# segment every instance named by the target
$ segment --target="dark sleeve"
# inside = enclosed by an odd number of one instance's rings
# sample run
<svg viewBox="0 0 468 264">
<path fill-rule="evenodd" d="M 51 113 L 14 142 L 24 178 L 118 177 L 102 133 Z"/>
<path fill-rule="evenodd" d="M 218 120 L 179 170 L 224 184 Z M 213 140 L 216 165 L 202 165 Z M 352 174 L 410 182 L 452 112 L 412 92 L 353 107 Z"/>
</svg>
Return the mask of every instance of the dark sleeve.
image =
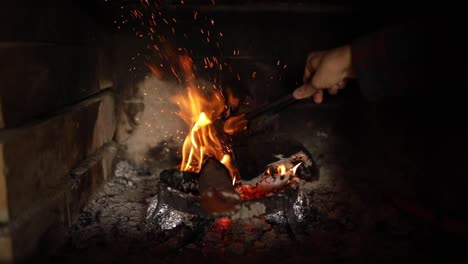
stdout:
<svg viewBox="0 0 468 264">
<path fill-rule="evenodd" d="M 448 62 L 451 46 L 446 44 L 451 42 L 447 29 L 450 25 L 430 20 L 420 18 L 403 23 L 389 26 L 381 30 L 359 38 L 352 42 L 352 62 L 357 74 L 359 85 L 364 96 L 371 100 L 378 99 L 382 97 L 401 96 L 415 96 L 423 92 L 433 92 L 436 83 L 442 79 L 436 79 L 451 71 L 445 67 L 452 65 Z"/>
</svg>

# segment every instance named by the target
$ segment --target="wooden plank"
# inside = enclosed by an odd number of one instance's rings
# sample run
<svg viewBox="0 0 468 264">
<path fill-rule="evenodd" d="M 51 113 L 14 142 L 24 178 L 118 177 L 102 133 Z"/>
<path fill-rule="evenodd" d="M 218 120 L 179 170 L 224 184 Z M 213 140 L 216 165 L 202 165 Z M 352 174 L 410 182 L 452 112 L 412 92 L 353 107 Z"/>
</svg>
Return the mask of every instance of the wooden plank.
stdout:
<svg viewBox="0 0 468 264">
<path fill-rule="evenodd" d="M 11 239 L 8 237 L 1 237 L 0 235 L 0 263 L 12 263 L 13 261 L 13 253 Z"/>
<path fill-rule="evenodd" d="M 5 166 L 3 162 L 3 145 L 0 144 L 0 224 L 3 223 L 7 223 L 9 219 L 8 206 L 7 194 L 6 179 L 5 170 Z"/>
</svg>

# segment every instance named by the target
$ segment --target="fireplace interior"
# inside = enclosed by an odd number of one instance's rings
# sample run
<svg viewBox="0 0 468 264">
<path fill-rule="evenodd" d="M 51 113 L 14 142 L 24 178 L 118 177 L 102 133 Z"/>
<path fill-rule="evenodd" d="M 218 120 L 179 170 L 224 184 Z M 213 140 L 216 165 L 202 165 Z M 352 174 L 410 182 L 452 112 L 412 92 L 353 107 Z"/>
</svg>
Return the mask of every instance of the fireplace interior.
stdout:
<svg viewBox="0 0 468 264">
<path fill-rule="evenodd" d="M 350 81 L 337 96 L 326 95 L 322 104 L 287 98 L 301 83 L 308 52 L 338 47 L 383 26 L 417 16 L 426 9 L 389 0 L 371 4 L 364 1 L 234 0 L 47 0 L 4 3 L 0 21 L 0 263 L 36 262 L 53 263 L 216 263 L 257 263 L 261 261 L 288 263 L 415 263 L 466 259 L 465 248 L 468 233 L 466 157 L 467 137 L 462 105 L 453 94 L 447 97 L 449 107 L 434 101 L 419 103 L 413 98 L 392 98 L 388 100 L 369 101 L 361 94 L 359 81 Z M 232 116 L 249 117 L 232 133 L 225 126 Z M 189 89 L 196 89 L 200 94 L 190 95 Z M 441 13 L 433 19 L 444 19 Z"/>
</svg>

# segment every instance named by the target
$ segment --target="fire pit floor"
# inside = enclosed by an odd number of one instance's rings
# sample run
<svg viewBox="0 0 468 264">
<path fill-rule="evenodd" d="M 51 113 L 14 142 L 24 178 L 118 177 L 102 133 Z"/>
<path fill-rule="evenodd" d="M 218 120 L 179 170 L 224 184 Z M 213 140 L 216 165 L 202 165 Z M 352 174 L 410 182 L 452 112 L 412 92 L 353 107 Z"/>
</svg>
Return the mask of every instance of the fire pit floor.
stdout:
<svg viewBox="0 0 468 264">
<path fill-rule="evenodd" d="M 350 158 L 362 155 L 351 142 L 337 134 L 330 122 L 337 116 L 331 112 L 319 113 L 315 109 L 313 115 L 305 109 L 291 109 L 291 113 L 284 115 L 289 128 L 305 124 L 307 129 L 291 131 L 292 136 L 303 139 L 304 147 L 313 150 L 321 170 L 320 180 L 312 184 L 306 196 L 311 201 L 308 207 L 310 211 L 304 225 L 293 233 L 290 225 L 264 218 L 255 218 L 235 221 L 227 219 L 208 221 L 204 219 L 192 219 L 173 228 L 167 228 L 162 232 L 154 232 L 146 220 L 148 206 L 157 192 L 159 170 L 151 172 L 139 171 L 127 161 L 121 161 L 117 166 L 114 176 L 91 199 L 72 228 L 64 244 L 51 256 L 44 257 L 48 262 L 53 261 L 60 263 L 241 263 L 257 263 L 271 259 L 275 263 L 367 263 L 417 263 L 431 260 L 433 256 L 426 252 L 437 252 L 438 246 L 445 242 L 434 229 L 413 221 L 390 204 L 380 199 L 379 189 L 369 188 L 377 175 L 366 176 L 359 166 L 349 163 Z"/>
</svg>

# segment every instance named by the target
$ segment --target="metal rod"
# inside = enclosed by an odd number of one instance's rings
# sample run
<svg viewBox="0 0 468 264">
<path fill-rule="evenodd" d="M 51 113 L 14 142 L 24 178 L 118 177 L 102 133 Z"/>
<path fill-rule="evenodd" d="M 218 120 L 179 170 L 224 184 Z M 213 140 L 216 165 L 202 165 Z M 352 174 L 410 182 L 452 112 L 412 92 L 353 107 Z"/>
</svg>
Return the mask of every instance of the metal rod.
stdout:
<svg viewBox="0 0 468 264">
<path fill-rule="evenodd" d="M 278 111 L 285 107 L 290 105 L 293 103 L 298 101 L 291 95 L 293 94 L 289 94 L 273 102 L 260 107 L 246 114 L 246 116 L 245 116 L 247 120 L 251 120 L 256 118 L 259 116 L 271 111 L 271 112 Z"/>
</svg>

